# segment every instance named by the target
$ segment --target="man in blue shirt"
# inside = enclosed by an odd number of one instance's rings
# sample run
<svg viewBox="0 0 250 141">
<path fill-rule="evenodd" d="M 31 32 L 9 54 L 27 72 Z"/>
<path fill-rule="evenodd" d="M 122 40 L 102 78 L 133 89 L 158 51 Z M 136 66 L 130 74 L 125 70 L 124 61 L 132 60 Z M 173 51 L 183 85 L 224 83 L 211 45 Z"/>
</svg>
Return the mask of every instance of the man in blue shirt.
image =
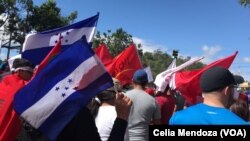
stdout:
<svg viewBox="0 0 250 141">
<path fill-rule="evenodd" d="M 236 83 L 232 74 L 229 70 L 221 67 L 216 67 L 209 69 L 203 73 L 200 79 L 200 83 L 202 94 L 204 98 L 204 102 L 193 106 L 191 106 L 184 110 L 176 112 L 170 119 L 170 125 L 233 125 L 246 124 L 246 122 L 242 119 L 227 109 L 231 104 L 233 102 L 234 86 Z"/>
</svg>

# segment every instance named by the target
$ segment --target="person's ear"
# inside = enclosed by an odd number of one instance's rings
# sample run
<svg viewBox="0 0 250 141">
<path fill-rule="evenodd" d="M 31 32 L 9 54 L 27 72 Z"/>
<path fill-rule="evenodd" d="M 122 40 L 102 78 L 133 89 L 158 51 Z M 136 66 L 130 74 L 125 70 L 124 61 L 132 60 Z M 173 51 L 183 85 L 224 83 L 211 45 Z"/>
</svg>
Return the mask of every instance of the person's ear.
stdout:
<svg viewBox="0 0 250 141">
<path fill-rule="evenodd" d="M 231 94 L 231 92 L 232 88 L 230 86 L 226 86 L 223 90 L 223 93 L 226 95 Z"/>
</svg>

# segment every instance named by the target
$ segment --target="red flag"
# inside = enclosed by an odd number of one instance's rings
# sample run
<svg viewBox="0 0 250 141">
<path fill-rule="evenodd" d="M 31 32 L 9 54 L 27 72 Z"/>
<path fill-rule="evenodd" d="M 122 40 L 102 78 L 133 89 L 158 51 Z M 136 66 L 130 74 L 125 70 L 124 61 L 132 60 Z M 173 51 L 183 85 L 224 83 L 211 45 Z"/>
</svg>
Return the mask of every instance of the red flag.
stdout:
<svg viewBox="0 0 250 141">
<path fill-rule="evenodd" d="M 121 84 L 124 85 L 130 83 L 131 83 L 133 75 L 135 71 L 142 68 L 142 67 L 135 45 L 132 44 L 121 53 L 114 58 L 112 63 L 109 65 L 104 67 L 108 70 L 112 77 L 114 77 L 121 81 Z"/>
<path fill-rule="evenodd" d="M 19 118 L 13 109 L 13 101 L 15 93 L 21 88 L 25 85 L 26 81 L 25 81 L 22 79 L 16 74 L 12 74 L 10 75 L 5 77 L 0 84 L 0 141 L 14 141 L 19 133 L 21 128 L 21 123 Z"/>
<path fill-rule="evenodd" d="M 47 55 L 39 65 L 36 71 L 34 76 L 33 77 L 35 77 L 35 75 L 39 73 L 51 60 L 61 52 L 61 35 L 59 35 L 59 39 L 58 39 L 59 41 L 57 43 L 49 53 L 48 55 L 47 53 Z"/>
<path fill-rule="evenodd" d="M 96 55 L 97 55 L 104 65 L 105 66 L 106 66 L 111 63 L 112 63 L 112 57 L 109 52 L 105 44 L 99 44 L 99 45 L 95 50 Z"/>
<path fill-rule="evenodd" d="M 196 101 L 196 97 L 200 95 L 201 93 L 200 84 L 199 80 L 203 72 L 210 68 L 217 66 L 220 66 L 225 68 L 229 68 L 236 56 L 238 52 L 236 52 L 232 55 L 227 57 L 216 61 L 208 65 L 201 69 L 188 71 L 182 71 L 175 73 L 173 78 L 175 86 L 173 86 L 173 88 L 181 92 L 181 93 L 186 99 L 188 101 L 192 103 L 195 103 Z"/>
</svg>

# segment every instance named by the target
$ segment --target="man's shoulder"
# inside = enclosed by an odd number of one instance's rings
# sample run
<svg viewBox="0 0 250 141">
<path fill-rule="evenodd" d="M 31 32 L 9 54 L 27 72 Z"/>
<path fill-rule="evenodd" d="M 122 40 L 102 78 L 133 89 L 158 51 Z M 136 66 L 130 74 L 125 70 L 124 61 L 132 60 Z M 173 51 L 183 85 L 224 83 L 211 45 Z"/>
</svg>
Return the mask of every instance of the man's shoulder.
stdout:
<svg viewBox="0 0 250 141">
<path fill-rule="evenodd" d="M 195 113 L 199 110 L 196 109 L 199 109 L 197 108 L 201 106 L 198 105 L 193 105 L 195 106 L 191 106 L 179 111 L 175 112 L 176 115 L 189 116 L 190 116 L 190 113 L 194 114 Z"/>
<path fill-rule="evenodd" d="M 155 98 L 146 93 L 145 91 L 141 90 L 134 89 L 129 91 L 128 91 L 124 94 L 127 96 L 132 99 L 135 99 L 144 100 L 145 103 L 147 101 L 154 102 L 156 101 Z"/>
<path fill-rule="evenodd" d="M 129 95 L 136 95 L 141 94 L 145 94 L 147 93 L 142 90 L 133 89 L 128 91 L 124 94 L 128 96 Z"/>
<path fill-rule="evenodd" d="M 170 124 L 184 124 L 195 123 L 193 122 L 199 119 L 201 115 L 199 114 L 203 114 L 199 111 L 201 110 L 198 110 L 201 105 L 197 104 L 198 105 L 191 106 L 185 109 L 178 111 L 174 113 L 170 120 Z"/>
</svg>

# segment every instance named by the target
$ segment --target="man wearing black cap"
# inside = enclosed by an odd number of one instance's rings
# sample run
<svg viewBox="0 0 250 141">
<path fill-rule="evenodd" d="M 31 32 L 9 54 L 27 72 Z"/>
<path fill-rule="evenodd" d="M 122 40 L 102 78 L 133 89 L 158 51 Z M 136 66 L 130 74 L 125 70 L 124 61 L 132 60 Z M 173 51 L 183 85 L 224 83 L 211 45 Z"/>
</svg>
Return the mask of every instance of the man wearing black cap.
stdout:
<svg viewBox="0 0 250 141">
<path fill-rule="evenodd" d="M 233 99 L 234 90 L 234 86 L 236 83 L 232 74 L 229 70 L 222 67 L 215 67 L 210 69 L 209 69 L 203 73 L 200 79 L 200 83 L 202 94 L 204 98 L 204 102 L 190 107 L 184 110 L 177 112 L 171 117 L 170 122 L 171 125 L 179 125 L 177 124 L 184 125 L 211 125 L 213 124 L 218 125 L 231 125 L 246 124 L 246 122 L 242 119 L 227 109 L 232 103 Z"/>
</svg>

